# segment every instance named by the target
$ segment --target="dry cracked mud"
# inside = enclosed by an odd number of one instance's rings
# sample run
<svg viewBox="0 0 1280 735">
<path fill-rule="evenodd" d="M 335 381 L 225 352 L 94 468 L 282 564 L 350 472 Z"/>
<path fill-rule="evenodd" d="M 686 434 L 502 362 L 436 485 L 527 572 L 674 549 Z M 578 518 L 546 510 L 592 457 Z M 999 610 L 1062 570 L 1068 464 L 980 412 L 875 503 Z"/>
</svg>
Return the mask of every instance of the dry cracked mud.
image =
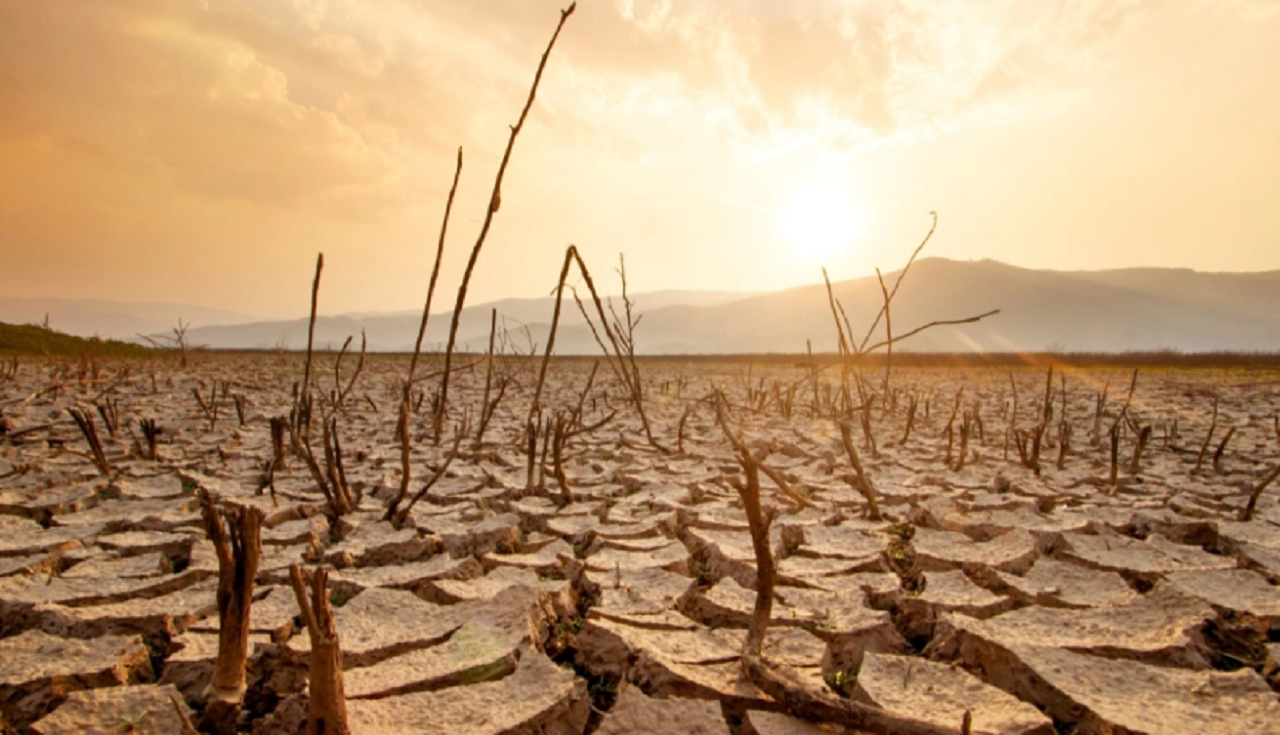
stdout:
<svg viewBox="0 0 1280 735">
<path fill-rule="evenodd" d="M 873 369 L 843 414 L 840 370 L 803 364 L 658 360 L 640 363 L 655 448 L 625 392 L 603 364 L 585 396 L 591 360 L 554 359 L 540 401 L 542 418 L 567 417 L 570 436 L 557 453 L 537 442 L 529 465 L 529 410 L 538 364 L 528 358 L 465 356 L 439 437 L 434 436 L 431 389 L 415 390 L 409 419 L 411 496 L 442 466 L 459 426 L 468 427 L 455 460 L 400 519 L 383 519 L 402 482 L 397 410 L 408 358 L 371 355 L 341 401 L 352 358 L 333 376 L 333 354 L 316 356 L 315 419 L 336 418 L 345 480 L 359 499 L 353 512 L 336 515 L 301 457 L 289 453 L 265 483 L 273 455 L 270 419 L 289 416 L 302 368 L 300 355 L 195 355 L 185 370 L 162 359 L 104 363 L 27 359 L 0 384 L 0 732 L 182 732 L 182 716 L 199 723 L 218 648 L 217 559 L 201 518 L 199 497 L 260 508 L 266 517 L 253 601 L 241 733 L 301 733 L 307 719 L 309 637 L 289 580 L 289 565 L 326 566 L 342 656 L 349 723 L 354 733 L 809 733 L 858 731 L 792 710 L 752 680 L 740 661 L 756 598 L 756 558 L 739 494 L 744 473 L 716 418 L 715 395 L 725 397 L 733 429 L 763 466 L 764 505 L 778 509 L 770 533 L 777 583 L 763 654 L 802 686 L 956 733 L 967 715 L 973 733 L 1280 733 L 1280 483 L 1263 491 L 1249 520 L 1240 519 L 1251 492 L 1280 459 L 1280 375 L 1262 370 L 1156 370 L 1141 373 L 1128 401 L 1129 371 L 1101 369 L 1054 374 L 1046 403 L 1045 369 L 896 369 L 888 383 Z M 852 417 L 853 440 L 883 516 L 873 518 L 842 440 L 837 415 Z M 103 450 L 100 462 L 66 409 L 89 409 Z M 491 365 L 505 390 L 496 404 L 485 383 Z M 159 426 L 154 458 L 140 420 Z"/>
</svg>

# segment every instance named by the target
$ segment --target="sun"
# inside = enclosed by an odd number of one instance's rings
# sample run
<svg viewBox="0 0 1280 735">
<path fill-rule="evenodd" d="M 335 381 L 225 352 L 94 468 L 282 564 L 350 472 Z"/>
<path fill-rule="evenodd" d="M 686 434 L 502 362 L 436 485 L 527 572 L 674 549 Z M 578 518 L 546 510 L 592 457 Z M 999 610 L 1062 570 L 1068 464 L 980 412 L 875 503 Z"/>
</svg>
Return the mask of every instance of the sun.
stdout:
<svg viewBox="0 0 1280 735">
<path fill-rule="evenodd" d="M 795 190 L 786 206 L 779 214 L 779 226 L 781 234 L 794 256 L 808 264 L 821 264 L 851 250 L 863 231 L 864 220 L 856 197 L 849 187 L 839 182 L 822 182 L 809 184 Z"/>
</svg>

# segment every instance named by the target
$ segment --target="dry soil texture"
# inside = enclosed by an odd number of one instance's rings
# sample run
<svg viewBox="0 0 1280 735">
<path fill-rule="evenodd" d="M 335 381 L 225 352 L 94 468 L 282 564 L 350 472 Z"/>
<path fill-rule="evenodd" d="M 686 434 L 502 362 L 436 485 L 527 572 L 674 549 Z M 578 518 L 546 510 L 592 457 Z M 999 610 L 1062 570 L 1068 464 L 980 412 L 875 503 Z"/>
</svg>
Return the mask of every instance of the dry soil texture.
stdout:
<svg viewBox="0 0 1280 735">
<path fill-rule="evenodd" d="M 532 360 L 461 358 L 438 442 L 432 428 L 440 361 L 420 364 L 409 416 L 410 495 L 424 488 L 465 426 L 458 456 L 398 525 L 381 519 L 402 484 L 397 411 L 408 359 L 371 356 L 348 389 L 357 360 L 316 356 L 310 442 L 323 465 L 322 421 L 335 418 L 345 480 L 359 500 L 354 512 L 336 516 L 286 434 L 286 462 L 263 487 L 272 458 L 271 417 L 289 417 L 303 369 L 299 355 L 197 356 L 186 369 L 159 360 L 103 364 L 25 360 L 0 371 L 0 714 L 8 727 L 34 732 L 180 732 L 179 709 L 198 723 L 217 646 L 217 560 L 201 521 L 198 496 L 261 507 L 267 516 L 251 620 L 251 646 L 241 731 L 296 733 L 305 725 L 309 645 L 287 577 L 290 564 L 328 565 L 352 732 L 544 733 L 833 732 L 840 726 L 801 720 L 745 677 L 739 658 L 756 593 L 755 560 L 738 494 L 744 471 L 716 419 L 717 394 L 727 402 L 729 424 L 770 473 L 761 476 L 766 504 L 779 509 L 771 534 L 778 584 L 764 654 L 801 683 L 959 733 L 966 710 L 980 733 L 1280 733 L 1277 668 L 1280 651 L 1280 481 L 1261 494 L 1251 521 L 1238 520 L 1251 492 L 1280 460 L 1280 375 L 1262 370 L 1141 370 L 1129 401 L 1129 370 L 1055 372 L 1046 390 L 1046 370 L 902 370 L 841 376 L 839 368 L 650 361 L 639 365 L 653 445 L 611 365 L 584 360 L 551 363 L 530 462 L 530 406 L 539 373 Z M 840 432 L 843 417 L 883 516 L 873 519 Z M 68 408 L 85 409 L 103 446 L 99 463 Z M 152 459 L 141 419 L 159 429 Z"/>
</svg>

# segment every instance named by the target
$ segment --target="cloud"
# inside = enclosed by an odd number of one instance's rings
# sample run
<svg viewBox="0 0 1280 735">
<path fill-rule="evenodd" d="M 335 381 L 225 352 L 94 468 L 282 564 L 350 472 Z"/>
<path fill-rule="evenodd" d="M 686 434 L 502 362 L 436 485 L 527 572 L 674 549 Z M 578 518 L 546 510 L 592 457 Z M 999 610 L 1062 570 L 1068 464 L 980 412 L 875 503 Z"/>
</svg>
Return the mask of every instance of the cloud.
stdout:
<svg viewBox="0 0 1280 735">
<path fill-rule="evenodd" d="M 280 207 L 332 206 L 352 198 L 378 198 L 403 177 L 393 150 L 368 139 L 334 110 L 299 102 L 292 94 L 290 78 L 247 42 L 202 28 L 200 9 L 189 4 L 158 1 L 109 4 L 18 3 L 10 5 L 10 16 L 0 32 L 6 96 L 16 112 L 1 133 L 13 137 L 40 136 L 59 148 L 83 151 L 99 163 L 166 179 L 180 190 L 201 197 L 236 199 Z M 350 47 L 326 53 L 334 58 L 352 55 Z"/>
<path fill-rule="evenodd" d="M 533 67 L 556 21 L 555 4 L 522 0 L 413 0 L 373 5 L 352 0 L 219 0 L 200 3 L 160 0 L 84 3 L 18 1 L 6 4 L 0 35 L 0 88 L 13 111 L 0 124 L 0 136 L 39 136 L 105 164 L 156 177 L 193 196 L 244 200 L 268 206 L 374 218 L 400 209 L 422 190 L 414 164 L 459 145 L 497 148 L 527 89 Z M 548 72 L 537 125 L 640 159 L 663 137 L 696 134 L 726 141 L 744 156 L 775 156 L 812 143 L 843 151 L 898 138 L 932 134 L 973 118 L 1025 114 L 1106 58 L 1108 41 L 1144 14 L 1150 0 L 991 3 L 954 0 L 817 0 L 728 2 L 707 0 L 590 0 L 582 2 Z M 1259 14 L 1275 2 L 1240 2 L 1241 12 Z"/>
</svg>

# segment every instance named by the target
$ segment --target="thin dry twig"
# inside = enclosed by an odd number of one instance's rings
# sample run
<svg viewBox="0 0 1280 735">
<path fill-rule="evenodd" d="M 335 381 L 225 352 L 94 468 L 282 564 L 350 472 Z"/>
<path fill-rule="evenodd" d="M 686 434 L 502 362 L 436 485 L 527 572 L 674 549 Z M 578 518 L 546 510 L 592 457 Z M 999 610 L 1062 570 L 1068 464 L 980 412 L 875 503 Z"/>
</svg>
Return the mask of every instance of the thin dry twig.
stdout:
<svg viewBox="0 0 1280 735">
<path fill-rule="evenodd" d="M 442 425 L 447 407 L 450 368 L 462 311 L 465 304 L 468 286 L 494 217 L 500 208 L 502 183 L 517 137 L 521 131 L 535 99 L 537 89 L 552 49 L 566 21 L 576 8 L 576 2 L 562 11 L 558 25 L 540 61 L 525 105 L 516 124 L 512 126 L 509 140 L 496 176 L 482 228 L 473 247 L 462 278 L 452 316 L 445 356 L 444 372 L 441 381 L 439 403 L 434 421 L 434 437 L 439 441 Z"/>
<path fill-rule="evenodd" d="M 845 421 L 840 423 L 841 439 L 852 466 L 856 474 L 857 487 L 868 503 L 868 518 L 872 520 L 880 520 L 882 517 L 875 494 L 875 491 L 863 467 L 851 436 L 851 426 L 849 422 Z"/>
<path fill-rule="evenodd" d="M 1268 486 L 1280 475 L 1280 464 L 1277 464 L 1252 490 L 1246 505 L 1242 510 L 1239 516 L 1239 520 L 1243 522 L 1247 522 L 1251 520 L 1253 512 L 1259 499 Z"/>
<path fill-rule="evenodd" d="M 406 391 L 412 383 L 415 371 L 421 350 L 421 346 L 428 323 L 431 305 L 441 265 L 444 246 L 448 224 L 463 164 L 463 148 L 459 146 L 457 154 L 455 172 L 450 190 L 448 195 L 438 240 L 438 244 L 418 332 L 406 382 Z"/>
</svg>

